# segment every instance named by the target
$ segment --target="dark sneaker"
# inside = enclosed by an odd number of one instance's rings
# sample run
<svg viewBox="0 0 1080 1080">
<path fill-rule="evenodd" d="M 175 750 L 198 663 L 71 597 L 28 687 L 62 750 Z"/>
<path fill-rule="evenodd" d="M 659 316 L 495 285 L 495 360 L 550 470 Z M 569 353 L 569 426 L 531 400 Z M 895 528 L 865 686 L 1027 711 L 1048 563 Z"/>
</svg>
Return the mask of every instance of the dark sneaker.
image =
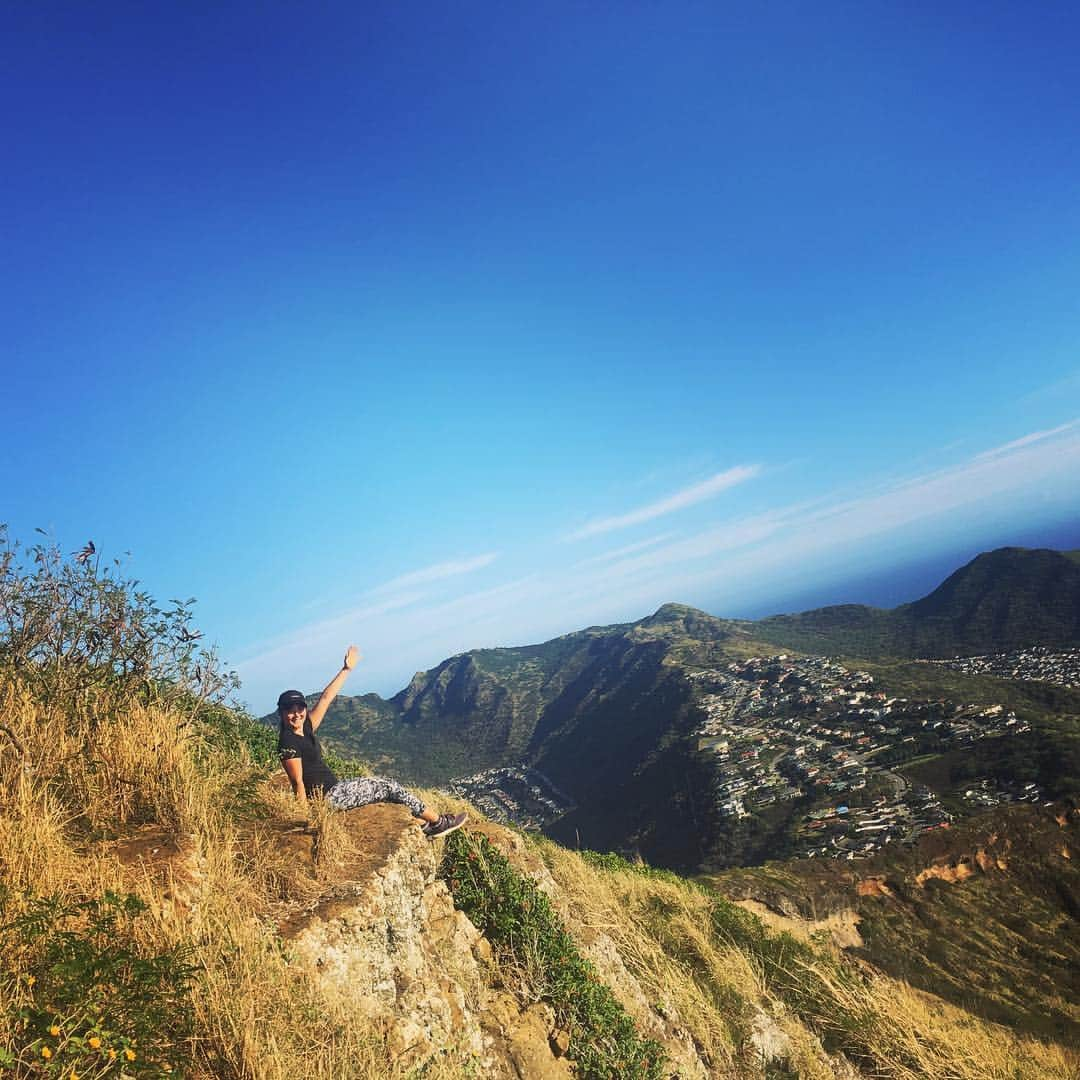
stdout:
<svg viewBox="0 0 1080 1080">
<path fill-rule="evenodd" d="M 430 838 L 446 835 L 458 829 L 466 822 L 468 815 L 462 812 L 455 815 L 441 814 L 436 822 L 429 823 L 422 827 L 423 833 Z"/>
</svg>

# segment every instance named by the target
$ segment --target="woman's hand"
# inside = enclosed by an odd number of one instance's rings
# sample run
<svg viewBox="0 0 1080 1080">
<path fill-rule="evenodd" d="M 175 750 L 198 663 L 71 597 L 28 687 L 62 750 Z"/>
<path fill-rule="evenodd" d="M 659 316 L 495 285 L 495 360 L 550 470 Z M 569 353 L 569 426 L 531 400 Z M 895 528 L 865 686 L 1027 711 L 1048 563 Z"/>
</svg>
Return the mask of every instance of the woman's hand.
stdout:
<svg viewBox="0 0 1080 1080">
<path fill-rule="evenodd" d="M 354 669 L 357 664 L 362 658 L 360 653 L 355 645 L 350 645 L 345 655 L 343 666 L 345 670 L 350 671 Z"/>
</svg>

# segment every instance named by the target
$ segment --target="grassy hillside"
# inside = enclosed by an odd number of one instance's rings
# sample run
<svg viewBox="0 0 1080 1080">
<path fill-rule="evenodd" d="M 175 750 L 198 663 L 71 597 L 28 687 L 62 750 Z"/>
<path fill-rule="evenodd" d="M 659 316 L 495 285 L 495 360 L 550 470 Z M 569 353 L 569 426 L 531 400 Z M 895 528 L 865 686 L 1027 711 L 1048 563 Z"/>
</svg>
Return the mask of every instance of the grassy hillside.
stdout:
<svg viewBox="0 0 1080 1080">
<path fill-rule="evenodd" d="M 294 960 L 281 930 L 283 913 L 308 911 L 321 897 L 348 904 L 334 877 L 350 844 L 360 856 L 373 839 L 349 830 L 350 815 L 331 815 L 316 805 L 306 821 L 277 783 L 267 728 L 175 681 L 176 667 L 155 667 L 157 654 L 175 660 L 183 635 L 152 639 L 117 629 L 121 663 L 82 662 L 73 643 L 104 629 L 93 568 L 60 568 L 42 577 L 8 563 L 0 582 L 0 939 L 6 961 L 0 979 L 0 1062 L 11 1077 L 99 1077 L 342 1078 L 418 1076 L 385 1039 L 387 1018 L 363 1013 Z M 659 1010 L 679 1016 L 684 1038 L 715 1077 L 849 1076 L 970 1080 L 1062 1077 L 1076 1072 L 1076 1058 L 1053 1040 L 1027 1040 L 857 964 L 832 947 L 773 932 L 708 889 L 609 857 L 581 855 L 480 822 L 446 848 L 443 878 L 457 904 L 483 928 L 492 948 L 491 984 L 523 1006 L 540 1001 L 569 1029 L 569 1056 L 577 1076 L 658 1076 L 664 1064 L 628 1018 Z M 419 1071 L 430 1079 L 476 1075 L 477 1062 L 448 1044 Z M 123 585 L 110 594 L 127 627 L 137 623 L 142 601 Z M 607 976 L 581 958 L 604 935 Z M 32 618 L 58 599 L 67 620 Z M 619 970 L 635 975 L 641 999 L 628 997 Z M 450 988 L 460 975 L 446 967 L 434 985 Z M 45 664 L 58 648 L 74 650 L 66 662 Z"/>
<path fill-rule="evenodd" d="M 276 934 L 274 912 L 318 887 L 276 837 L 296 824 L 294 810 L 263 781 L 267 773 L 248 749 L 224 751 L 213 722 L 196 732 L 187 717 L 152 707 L 109 718 L 103 699 L 94 699 L 93 717 L 52 710 L 45 713 L 14 683 L 2 687 L 7 725 L 23 747 L 38 783 L 19 779 L 20 763 L 5 768 L 0 853 L 4 889 L 3 930 L 8 969 L 0 994 L 5 1034 L 1 1043 L 12 1076 L 121 1075 L 106 1054 L 117 1049 L 130 1076 L 291 1077 L 299 1060 L 306 1075 L 329 1078 L 405 1076 L 373 1022 L 330 997 L 292 965 Z M 834 949 L 774 933 L 709 890 L 611 858 L 584 857 L 545 841 L 529 846 L 488 824 L 496 855 L 479 846 L 482 832 L 458 840 L 445 871 L 458 902 L 489 933 L 508 986 L 558 1004 L 566 976 L 596 980 L 588 967 L 561 972 L 558 957 L 573 955 L 585 927 L 602 927 L 659 1006 L 677 1011 L 715 1076 L 837 1076 L 840 1056 L 874 1077 L 1060 1077 L 1076 1062 L 1054 1042 L 1029 1042 L 920 995 L 902 983 L 858 969 Z M 81 764 L 42 784 L 47 763 L 79 752 L 91 729 L 108 736 L 95 766 L 126 786 L 130 797 L 120 806 Z M 151 851 L 197 852 L 199 905 L 179 911 L 168 899 L 177 888 Z M 526 886 L 538 859 L 556 885 L 554 913 L 572 933 L 534 923 L 536 896 Z M 88 920 L 83 905 L 135 890 L 150 904 L 143 912 L 129 907 L 111 926 Z M 652 1076 L 654 1058 L 633 1056 L 642 1070 L 609 1072 L 586 1063 L 607 1059 L 585 1055 L 579 1076 Z M 756 1040 L 765 1023 L 784 1049 L 766 1072 Z M 449 1053 L 424 1076 L 471 1076 L 469 1062 Z M 305 1017 L 303 1025 L 267 1025 L 265 1017 L 279 1015 L 284 1001 Z M 341 820 L 317 821 L 319 847 L 331 852 Z M 104 970 L 112 980 L 88 1015 L 82 1003 Z M 533 926 L 538 937 L 519 954 L 512 943 Z M 75 971 L 63 962 L 74 942 L 85 964 Z M 462 875 L 484 865 L 467 895 Z M 603 1005 L 599 997 L 585 1014 L 592 1025 Z M 102 963 L 118 956 L 132 959 L 105 970 Z M 506 935 L 483 912 L 496 912 Z M 524 983 L 521 964 L 533 965 Z"/>
<path fill-rule="evenodd" d="M 856 952 L 879 968 L 987 1018 L 1031 1034 L 1076 1044 L 1080 1035 L 1080 875 L 1073 856 L 1080 846 L 1080 813 L 1062 805 L 1055 810 L 1015 805 L 923 836 L 915 848 L 888 848 L 874 858 L 847 863 L 816 860 L 729 871 L 709 880 L 729 896 L 760 901 L 772 910 L 793 912 L 810 919 L 846 909 L 856 917 L 862 940 Z"/>
</svg>

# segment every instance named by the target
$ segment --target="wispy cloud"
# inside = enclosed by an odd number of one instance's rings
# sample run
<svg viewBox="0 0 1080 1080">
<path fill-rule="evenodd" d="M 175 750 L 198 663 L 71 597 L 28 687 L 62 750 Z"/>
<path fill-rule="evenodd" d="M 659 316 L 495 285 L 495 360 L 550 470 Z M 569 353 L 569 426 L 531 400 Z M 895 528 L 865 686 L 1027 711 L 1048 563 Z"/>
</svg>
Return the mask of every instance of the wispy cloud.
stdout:
<svg viewBox="0 0 1080 1080">
<path fill-rule="evenodd" d="M 623 514 L 597 519 L 572 532 L 566 539 L 573 541 L 584 539 L 649 521 L 703 502 L 730 488 L 757 476 L 762 468 L 757 465 L 740 465 L 721 472 L 700 483 L 687 487 L 668 496 Z"/>
<path fill-rule="evenodd" d="M 730 587 L 733 593 L 745 593 L 773 573 L 790 573 L 830 554 L 927 521 L 960 528 L 967 510 L 989 505 L 1019 507 L 1023 501 L 1055 492 L 1063 498 L 1071 478 L 1080 473 L 1080 428 L 1071 424 L 1015 440 L 992 454 L 983 452 L 956 466 L 908 477 L 855 497 L 803 502 L 719 525 L 666 546 L 660 546 L 616 562 L 595 572 L 590 586 L 626 598 L 636 584 L 650 583 L 668 597 L 720 584 Z M 870 562 L 874 553 L 868 550 L 862 558 Z"/>
<path fill-rule="evenodd" d="M 1042 441 L 1053 437 L 1077 427 L 1080 423 L 1080 417 L 1054 428 L 1032 433 L 998 447 L 987 450 L 977 455 L 977 460 L 992 457 L 997 457 L 1033 443 Z"/>
<path fill-rule="evenodd" d="M 429 566 L 396 577 L 370 590 L 373 595 L 404 589 L 470 573 L 491 564 L 499 557 L 499 552 L 490 552 L 472 558 L 447 561 Z"/>
<path fill-rule="evenodd" d="M 1080 370 L 1077 370 L 1049 384 L 1043 385 L 1032 390 L 1022 396 L 1019 401 L 1025 403 L 1043 402 L 1051 400 L 1058 402 L 1080 394 Z"/>
<path fill-rule="evenodd" d="M 262 640 L 251 645 L 234 660 L 241 666 L 268 659 L 273 660 L 285 655 L 309 638 L 331 635 L 354 635 L 357 628 L 412 607 L 424 599 L 426 594 L 415 591 L 398 594 L 355 607 L 335 615 L 303 624 L 269 639 Z"/>
<path fill-rule="evenodd" d="M 670 539 L 677 534 L 669 532 L 585 559 L 575 565 L 579 567 L 583 567 L 615 561 L 662 543 Z"/>
</svg>

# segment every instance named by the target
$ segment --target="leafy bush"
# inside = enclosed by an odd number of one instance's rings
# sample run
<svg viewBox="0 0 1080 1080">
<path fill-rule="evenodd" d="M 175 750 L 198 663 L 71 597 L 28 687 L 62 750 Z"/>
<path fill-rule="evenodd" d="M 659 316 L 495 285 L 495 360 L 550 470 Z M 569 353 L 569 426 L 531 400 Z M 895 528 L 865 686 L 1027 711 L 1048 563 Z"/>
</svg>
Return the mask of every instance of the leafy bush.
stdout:
<svg viewBox="0 0 1080 1080">
<path fill-rule="evenodd" d="M 244 748 L 253 764 L 264 767 L 278 764 L 276 730 L 254 718 L 245 709 L 221 704 L 213 704 L 203 708 L 199 715 L 198 735 L 205 746 L 229 754 L 235 754 L 240 747 Z"/>
<path fill-rule="evenodd" d="M 567 1053 L 581 1076 L 600 1080 L 656 1080 L 664 1074 L 665 1056 L 661 1045 L 638 1034 L 630 1017 L 601 980 L 592 964 L 582 957 L 548 899 L 532 881 L 518 873 L 486 837 L 456 833 L 449 837 L 439 875 L 449 884 L 455 903 L 491 941 L 504 960 L 523 968 L 536 995 L 553 1006 L 558 1022 L 571 1036 Z"/>
<path fill-rule="evenodd" d="M 194 712 L 206 703 L 223 701 L 238 684 L 234 673 L 223 671 L 217 654 L 200 646 L 201 634 L 191 626 L 193 599 L 177 600 L 161 608 L 136 580 L 122 577 L 119 559 L 104 567 L 92 543 L 66 557 L 56 543 L 39 543 L 28 548 L 9 540 L 6 526 L 0 525 L 0 663 L 46 702 L 77 700 L 82 692 L 106 689 L 118 708 L 134 699 L 181 703 Z"/>
<path fill-rule="evenodd" d="M 340 779 L 368 776 L 372 774 L 372 768 L 369 762 L 361 758 L 350 755 L 342 755 L 324 746 L 324 760 L 332 772 Z"/>
<path fill-rule="evenodd" d="M 190 986 L 195 970 L 185 949 L 154 952 L 138 944 L 133 923 L 146 906 L 133 894 L 123 897 L 108 892 L 100 899 L 70 905 L 59 898 L 22 898 L 24 911 L 0 927 L 0 945 L 10 968 L 21 970 L 23 975 L 0 974 L 4 1000 L 10 1003 L 0 1055 L 0 1066 L 15 1076 L 48 1076 L 85 1079 L 103 1077 L 163 1077 L 181 1073 L 193 1027 Z M 0 915 L 6 914 L 13 897 L 0 897 Z"/>
</svg>

